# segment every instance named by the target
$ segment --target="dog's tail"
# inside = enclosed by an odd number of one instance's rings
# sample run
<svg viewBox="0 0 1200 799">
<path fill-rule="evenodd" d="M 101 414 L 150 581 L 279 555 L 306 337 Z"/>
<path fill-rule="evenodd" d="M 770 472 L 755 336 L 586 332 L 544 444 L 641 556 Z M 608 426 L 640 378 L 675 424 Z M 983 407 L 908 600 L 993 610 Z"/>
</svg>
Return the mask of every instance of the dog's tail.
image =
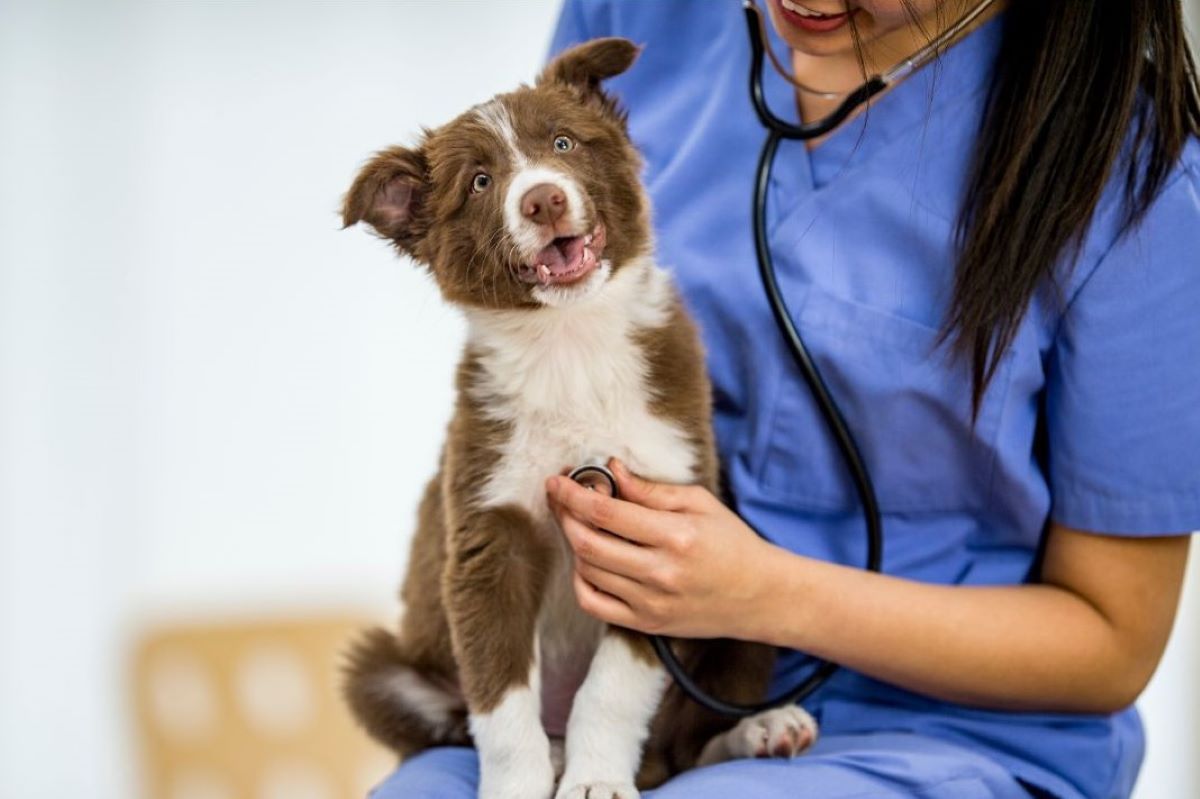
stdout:
<svg viewBox="0 0 1200 799">
<path fill-rule="evenodd" d="M 373 628 L 364 632 L 349 648 L 344 670 L 343 694 L 359 723 L 370 735 L 403 756 L 437 745 L 470 745 L 465 702 L 454 678 L 432 674 L 411 662 L 392 633 L 382 628 Z"/>
</svg>

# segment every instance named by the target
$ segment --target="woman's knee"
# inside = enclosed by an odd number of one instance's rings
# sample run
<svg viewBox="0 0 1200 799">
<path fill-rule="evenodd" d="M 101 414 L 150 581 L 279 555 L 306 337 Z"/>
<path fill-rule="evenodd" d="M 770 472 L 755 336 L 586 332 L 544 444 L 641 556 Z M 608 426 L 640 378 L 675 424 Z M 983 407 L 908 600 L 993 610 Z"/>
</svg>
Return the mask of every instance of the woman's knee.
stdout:
<svg viewBox="0 0 1200 799">
<path fill-rule="evenodd" d="M 474 749 L 465 747 L 439 747 L 424 751 L 407 759 L 370 794 L 370 799 L 476 799 L 478 790 L 478 760 Z"/>
</svg>

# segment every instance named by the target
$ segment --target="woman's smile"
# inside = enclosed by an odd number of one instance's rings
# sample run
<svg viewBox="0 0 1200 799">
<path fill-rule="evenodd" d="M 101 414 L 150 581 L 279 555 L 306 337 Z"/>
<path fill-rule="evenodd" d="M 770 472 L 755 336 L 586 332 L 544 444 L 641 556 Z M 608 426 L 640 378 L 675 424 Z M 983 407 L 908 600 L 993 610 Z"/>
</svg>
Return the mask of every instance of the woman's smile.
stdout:
<svg viewBox="0 0 1200 799">
<path fill-rule="evenodd" d="M 857 9 L 832 13 L 821 12 L 791 0 L 775 0 L 779 10 L 781 18 L 789 24 L 806 32 L 813 33 L 828 33 L 839 29 L 848 23 L 852 15 L 856 13 Z"/>
</svg>

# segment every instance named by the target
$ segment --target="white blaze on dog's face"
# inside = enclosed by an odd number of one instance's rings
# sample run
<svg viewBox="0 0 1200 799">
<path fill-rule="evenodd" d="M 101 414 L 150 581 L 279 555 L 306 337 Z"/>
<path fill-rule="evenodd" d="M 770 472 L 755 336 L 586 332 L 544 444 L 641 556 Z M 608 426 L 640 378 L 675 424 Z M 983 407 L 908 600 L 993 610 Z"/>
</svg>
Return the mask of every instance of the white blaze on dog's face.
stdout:
<svg viewBox="0 0 1200 799">
<path fill-rule="evenodd" d="M 501 100 L 494 100 L 476 112 L 507 143 L 513 168 L 502 202 L 505 226 L 520 258 L 515 270 L 520 281 L 533 285 L 532 295 L 543 303 L 556 305 L 592 291 L 606 279 L 611 270 L 611 262 L 603 259 L 607 230 L 566 160 L 578 145 L 568 132 L 555 134 L 552 145 L 556 159 L 542 159 L 537 152 L 526 152 L 519 144 L 507 105 Z M 562 130 L 569 130 L 568 125 L 559 125 Z"/>
<path fill-rule="evenodd" d="M 601 290 L 613 273 L 650 249 L 647 204 L 639 182 L 640 160 L 628 138 L 624 115 L 600 88 L 600 82 L 629 68 L 638 49 L 625 39 L 599 39 L 569 50 L 550 64 L 533 87 L 523 87 L 474 108 L 427 135 L 417 149 L 393 148 L 379 153 L 362 171 L 345 199 L 344 220 L 347 226 L 362 219 L 431 271 L 448 300 L 472 307 L 506 308 L 569 304 Z"/>
</svg>

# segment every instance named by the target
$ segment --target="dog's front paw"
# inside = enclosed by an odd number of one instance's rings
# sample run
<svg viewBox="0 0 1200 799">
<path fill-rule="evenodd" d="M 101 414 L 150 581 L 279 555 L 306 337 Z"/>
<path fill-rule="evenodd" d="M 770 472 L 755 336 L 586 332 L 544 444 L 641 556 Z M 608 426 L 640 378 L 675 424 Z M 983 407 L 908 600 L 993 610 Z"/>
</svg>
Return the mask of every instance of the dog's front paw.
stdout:
<svg viewBox="0 0 1200 799">
<path fill-rule="evenodd" d="M 584 781 L 568 783 L 564 779 L 564 784 L 556 794 L 555 799 L 639 799 L 640 795 L 636 787 L 629 783 L 590 781 Z"/>
<path fill-rule="evenodd" d="M 794 757 L 811 746 L 817 738 L 817 724 L 808 712 L 796 705 L 789 705 L 769 710 L 741 720 L 733 729 L 726 733 L 728 746 L 734 758 L 763 757 Z"/>
</svg>

